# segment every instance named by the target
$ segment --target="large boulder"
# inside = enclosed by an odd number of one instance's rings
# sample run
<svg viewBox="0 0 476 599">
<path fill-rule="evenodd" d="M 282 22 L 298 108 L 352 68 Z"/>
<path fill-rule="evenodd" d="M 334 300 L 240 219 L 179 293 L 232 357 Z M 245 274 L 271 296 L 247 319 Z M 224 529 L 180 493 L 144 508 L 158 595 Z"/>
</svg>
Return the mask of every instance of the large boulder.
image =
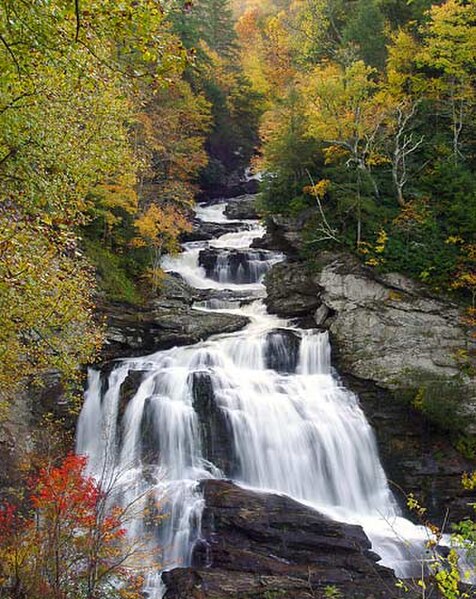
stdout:
<svg viewBox="0 0 476 599">
<path fill-rule="evenodd" d="M 285 262 L 274 265 L 267 274 L 264 282 L 267 292 L 265 302 L 269 312 L 285 317 L 294 317 L 305 316 L 313 312 L 321 305 L 320 290 L 313 277 L 304 264 L 300 262 Z"/>
<path fill-rule="evenodd" d="M 227 218 L 235 220 L 251 220 L 258 219 L 259 217 L 256 207 L 256 195 L 245 195 L 228 200 L 224 213 Z"/>
<path fill-rule="evenodd" d="M 252 599 L 262 599 L 284 597 L 288 599 L 303 599 L 311 597 L 325 597 L 326 589 L 334 586 L 346 598 L 386 598 L 391 588 L 392 598 L 400 595 L 395 587 L 396 579 L 392 572 L 378 564 L 379 557 L 370 550 L 371 545 L 361 527 L 334 522 L 310 508 L 284 496 L 243 489 L 227 481 L 207 480 L 202 483 L 205 505 L 202 521 L 202 541 L 194 548 L 193 567 L 175 569 L 162 575 L 167 587 L 165 599 Z"/>
</svg>

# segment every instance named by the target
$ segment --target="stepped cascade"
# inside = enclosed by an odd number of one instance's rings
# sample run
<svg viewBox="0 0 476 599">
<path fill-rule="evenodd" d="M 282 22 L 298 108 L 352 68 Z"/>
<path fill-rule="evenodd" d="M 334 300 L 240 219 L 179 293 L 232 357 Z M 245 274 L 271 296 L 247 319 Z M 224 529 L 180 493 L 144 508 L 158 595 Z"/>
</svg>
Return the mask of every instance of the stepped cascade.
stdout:
<svg viewBox="0 0 476 599">
<path fill-rule="evenodd" d="M 178 347 L 143 357 L 120 360 L 105 374 L 91 369 L 85 403 L 78 424 L 77 451 L 88 455 L 91 472 L 99 477 L 104 471 L 115 471 L 123 484 L 123 501 L 129 501 L 142 492 L 153 491 L 165 515 L 151 535 L 161 551 L 160 561 L 164 569 L 190 564 L 194 544 L 200 537 L 200 522 L 204 503 L 197 481 L 209 478 L 230 478 L 245 486 L 286 494 L 337 520 L 362 525 L 383 562 L 402 577 L 419 571 L 416 555 L 421 552 L 427 532 L 401 517 L 379 460 L 374 434 L 359 405 L 358 398 L 343 386 L 332 367 L 328 334 L 317 329 L 301 329 L 293 323 L 268 314 L 262 300 L 266 292 L 261 280 L 271 266 L 284 258 L 281 254 L 250 248 L 252 241 L 265 233 L 257 221 L 245 221 L 239 232 L 226 234 L 213 241 L 184 243 L 183 254 L 164 259 L 163 269 L 178 273 L 193 287 L 210 290 L 209 297 L 194 306 L 198 310 L 233 312 L 249 317 L 250 324 L 239 332 L 216 336 L 192 346 Z M 210 222 L 226 222 L 223 203 L 197 209 L 197 218 Z M 148 578 L 149 597 L 160 597 L 163 591 L 159 573 Z M 138 517 L 130 534 L 139 536 L 150 531 L 150 522 Z M 135 381 L 133 397 L 125 403 L 122 390 L 127 382 Z"/>
</svg>

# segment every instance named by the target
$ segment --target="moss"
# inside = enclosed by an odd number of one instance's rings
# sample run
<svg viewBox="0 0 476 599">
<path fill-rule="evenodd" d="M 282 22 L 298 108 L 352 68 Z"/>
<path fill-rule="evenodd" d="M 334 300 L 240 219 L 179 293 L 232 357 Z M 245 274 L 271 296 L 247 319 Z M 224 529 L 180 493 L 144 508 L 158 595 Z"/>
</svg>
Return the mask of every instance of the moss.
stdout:
<svg viewBox="0 0 476 599">
<path fill-rule="evenodd" d="M 474 421 L 474 417 L 470 417 L 466 412 L 465 406 L 469 398 L 468 387 L 460 377 L 447 377 L 432 375 L 418 371 L 406 371 L 406 381 L 405 386 L 401 383 L 400 397 L 413 409 L 421 414 L 431 426 L 449 434 L 452 443 L 458 452 L 464 456 L 473 459 L 476 454 L 476 439 L 466 432 Z"/>
<path fill-rule="evenodd" d="M 116 254 L 109 250 L 101 246 L 99 242 L 88 240 L 84 240 L 86 255 L 95 267 L 97 271 L 99 280 L 99 285 L 106 295 L 107 299 L 117 301 L 125 301 L 131 303 L 141 303 L 141 295 L 134 280 L 129 272 L 129 266 L 127 257 Z"/>
</svg>

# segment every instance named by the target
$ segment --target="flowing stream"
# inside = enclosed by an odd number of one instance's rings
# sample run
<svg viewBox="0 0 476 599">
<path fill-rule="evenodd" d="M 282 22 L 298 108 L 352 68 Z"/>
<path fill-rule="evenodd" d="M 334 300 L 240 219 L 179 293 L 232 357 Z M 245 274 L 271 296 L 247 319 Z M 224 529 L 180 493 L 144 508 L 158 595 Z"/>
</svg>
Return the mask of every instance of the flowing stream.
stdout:
<svg viewBox="0 0 476 599">
<path fill-rule="evenodd" d="M 88 455 L 91 472 L 97 475 L 105 471 L 120 473 L 124 501 L 132 501 L 137 494 L 152 490 L 166 516 L 154 530 L 154 540 L 161 552 L 159 558 L 163 569 L 189 565 L 194 542 L 200 538 L 200 522 L 204 504 L 197 481 L 208 478 L 230 477 L 243 486 L 287 494 L 338 520 L 362 525 L 385 565 L 392 567 L 400 577 L 419 574 L 418 557 L 422 555 L 426 531 L 401 517 L 380 462 L 373 432 L 359 405 L 358 398 L 342 385 L 331 364 L 328 333 L 298 329 L 293 323 L 268 314 L 262 300 L 266 292 L 261 280 L 272 265 L 284 258 L 280 254 L 250 249 L 251 241 L 265 232 L 258 222 L 246 221 L 239 232 L 229 233 L 213 241 L 185 243 L 182 254 L 164 261 L 164 270 L 177 272 L 193 287 L 212 290 L 209 299 L 197 304 L 196 310 L 219 311 L 248 316 L 251 324 L 235 334 L 219 335 L 192 346 L 178 347 L 143 357 L 118 361 L 115 368 L 105 375 L 91 369 L 85 403 L 78 423 L 77 452 Z M 203 388 L 208 389 L 208 400 L 218 410 L 228 441 L 220 450 L 227 459 L 216 459 L 203 437 Z M 197 216 L 206 222 L 228 222 L 223 213 L 224 204 L 197 208 Z M 121 387 L 133 375 L 137 389 L 125 407 L 121 401 Z M 159 574 L 149 576 L 147 589 L 150 597 L 160 597 L 163 592 Z M 147 517 L 136 519 L 131 534 L 139 537 L 151 531 Z M 217 258 L 205 268 L 201 263 L 200 251 L 212 248 Z"/>
</svg>

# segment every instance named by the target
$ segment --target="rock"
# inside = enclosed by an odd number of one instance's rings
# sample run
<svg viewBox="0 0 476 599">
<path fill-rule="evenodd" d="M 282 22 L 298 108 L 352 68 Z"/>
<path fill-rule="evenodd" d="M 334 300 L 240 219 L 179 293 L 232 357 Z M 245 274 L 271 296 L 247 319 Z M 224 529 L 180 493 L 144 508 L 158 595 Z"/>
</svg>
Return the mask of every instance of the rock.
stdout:
<svg viewBox="0 0 476 599">
<path fill-rule="evenodd" d="M 461 350 L 471 350 L 471 340 L 461 322 L 461 312 L 453 303 L 431 296 L 425 288 L 400 275 L 389 275 L 377 277 L 354 257 L 347 255 L 323 256 L 323 266 L 314 280 L 322 291 L 320 297 L 323 304 L 334 313 L 330 328 L 334 344 L 339 354 L 339 367 L 345 372 L 362 379 L 370 380 L 389 389 L 397 389 L 408 386 L 412 380 L 417 384 L 427 378 L 449 379 L 461 376 L 461 366 L 458 355 Z"/>
<path fill-rule="evenodd" d="M 181 242 L 202 241 L 206 241 L 217 238 L 225 234 L 247 229 L 247 226 L 243 223 L 221 223 L 205 222 L 198 219 L 193 220 L 193 226 L 192 231 L 183 234 L 181 237 Z"/>
<path fill-rule="evenodd" d="M 298 217 L 293 217 L 276 214 L 268 216 L 265 221 L 266 227 L 266 233 L 264 237 L 253 242 L 252 247 L 284 252 L 291 258 L 298 258 L 304 247 L 302 232 L 309 220 L 314 214 L 314 210 L 307 210 Z"/>
<path fill-rule="evenodd" d="M 227 476 L 233 476 L 235 463 L 231 431 L 224 413 L 216 403 L 211 378 L 207 372 L 193 372 L 192 379 L 193 406 L 197 414 L 200 429 L 203 452 L 205 458 L 216 466 Z"/>
<path fill-rule="evenodd" d="M 132 357 L 146 354 L 180 345 L 190 345 L 205 339 L 214 334 L 235 332 L 248 324 L 249 320 L 241 315 L 218 313 L 209 313 L 194 309 L 187 305 L 180 302 L 162 304 L 156 301 L 151 305 L 141 308 L 120 303 L 110 304 L 106 313 L 107 321 L 106 341 L 102 354 L 102 360 L 111 360 L 123 357 Z"/>
<path fill-rule="evenodd" d="M 233 599 L 270 598 L 303 599 L 311 597 L 324 597 L 326 587 L 334 586 L 347 598 L 387 598 L 391 588 L 393 597 L 399 596 L 395 589 L 396 578 L 390 570 L 377 564 L 378 557 L 370 549 L 370 543 L 361 527 L 334 522 L 315 511 L 287 497 L 243 489 L 229 482 L 220 480 L 207 480 L 202 482 L 205 504 L 202 522 L 202 542 L 196 545 L 192 560 L 193 568 L 179 568 L 162 574 L 167 587 L 165 599 Z"/>
<path fill-rule="evenodd" d="M 284 374 L 296 372 L 299 359 L 299 354 L 301 338 L 297 333 L 287 329 L 278 329 L 268 333 L 266 340 L 265 358 L 267 368 L 271 369 Z"/>
<path fill-rule="evenodd" d="M 441 527 L 474 515 L 470 504 L 476 502 L 476 493 L 465 490 L 461 485 L 462 473 L 473 471 L 475 467 L 473 462 L 465 458 L 454 449 L 447 435 L 429 426 L 421 414 L 407 405 L 402 399 L 399 392 L 392 392 L 369 382 L 348 375 L 343 377 L 343 384 L 357 394 L 365 414 L 376 434 L 381 459 L 392 490 L 404 513 L 406 509 L 407 493 L 413 493 L 427 510 L 425 516 L 431 522 Z M 414 519 L 415 514 L 407 513 L 409 519 Z"/>
<path fill-rule="evenodd" d="M 259 218 L 256 207 L 256 195 L 244 195 L 239 197 L 229 200 L 226 206 L 224 213 L 227 218 L 237 220 L 254 220 Z"/>
<path fill-rule="evenodd" d="M 202 298 L 202 293 L 198 290 L 192 287 L 177 273 L 167 273 L 161 283 L 160 296 L 162 303 L 168 300 L 184 302 L 183 303 L 189 305 Z"/>
<path fill-rule="evenodd" d="M 320 297 L 320 289 L 304 265 L 299 262 L 285 262 L 274 265 L 267 274 L 264 282 L 268 293 L 265 301 L 268 311 L 284 317 L 295 317 L 308 315 L 313 312 L 321 305 Z"/>
<path fill-rule="evenodd" d="M 405 499 L 399 491 L 413 492 L 427 509 L 429 518 L 441 525 L 445 521 L 454 522 L 472 514 L 469 505 L 476 497 L 462 488 L 461 477 L 464 472 L 474 470 L 474 460 L 468 460 L 455 450 L 454 443 L 474 443 L 476 400 L 476 382 L 463 372 L 458 357 L 463 350 L 471 360 L 471 339 L 461 323 L 461 312 L 455 304 L 435 296 L 425 287 L 400 274 L 379 275 L 362 265 L 357 258 L 345 254 L 320 256 L 321 268 L 315 282 L 322 288 L 321 301 L 334 315 L 323 323 L 330 329 L 335 364 L 348 386 L 358 394 L 367 417 L 376 431 L 381 456 L 387 475 L 395 484 L 396 493 L 405 508 Z M 430 397 L 430 411 L 422 412 L 411 407 L 417 397 Z"/>
<path fill-rule="evenodd" d="M 193 344 L 205 339 L 214 334 L 227 333 L 239 330 L 248 324 L 248 318 L 239 315 L 220 313 L 209 313 L 194 309 L 192 304 L 208 297 L 207 292 L 193 289 L 179 275 L 169 274 L 164 279 L 160 297 L 142 306 L 134 305 L 123 302 L 111 302 L 100 307 L 106 319 L 106 341 L 101 354 L 101 359 L 105 362 L 119 358 L 138 356 L 176 346 Z"/>
</svg>

